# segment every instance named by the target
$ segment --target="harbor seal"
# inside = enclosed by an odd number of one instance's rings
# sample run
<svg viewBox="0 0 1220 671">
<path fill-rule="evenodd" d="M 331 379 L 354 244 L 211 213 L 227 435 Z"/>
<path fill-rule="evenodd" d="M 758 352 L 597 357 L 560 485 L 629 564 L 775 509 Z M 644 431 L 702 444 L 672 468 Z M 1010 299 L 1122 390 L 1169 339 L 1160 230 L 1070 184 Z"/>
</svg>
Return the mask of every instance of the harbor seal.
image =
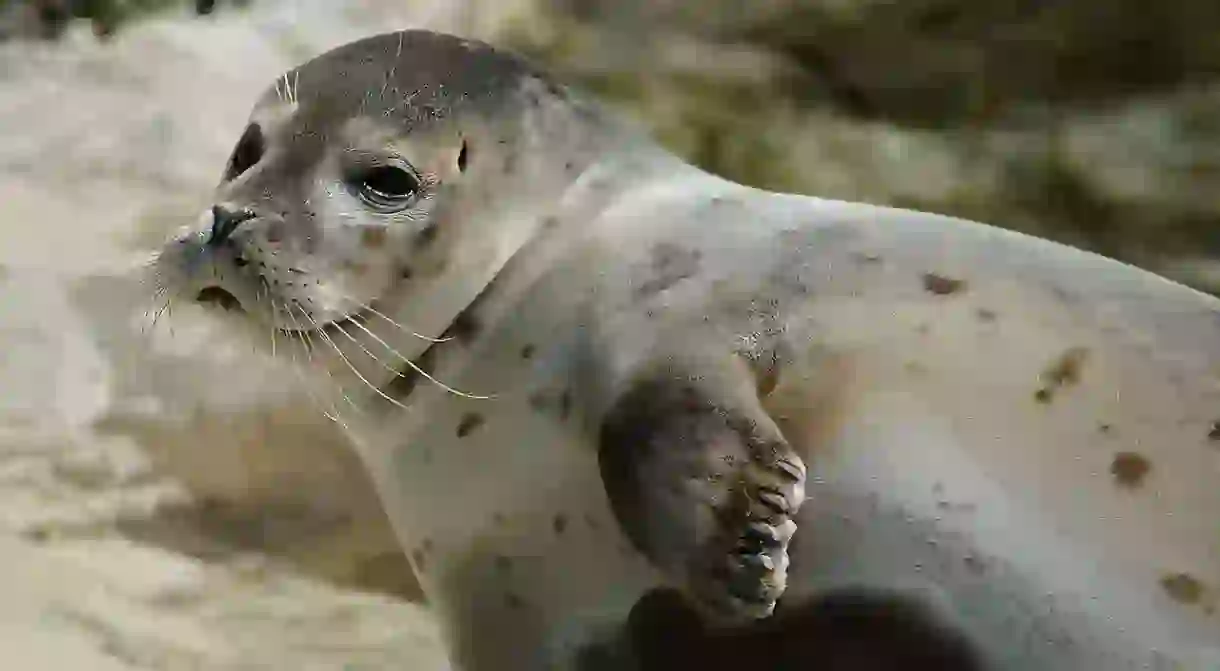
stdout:
<svg viewBox="0 0 1220 671">
<path fill-rule="evenodd" d="M 1032 237 L 940 215 L 758 190 L 701 171 L 515 54 L 473 41 L 423 30 L 366 38 L 330 51 L 282 75 L 256 104 L 206 213 L 163 248 L 152 267 L 164 300 L 211 305 L 278 357 L 292 357 L 322 409 L 345 428 L 447 633 L 454 664 L 464 669 L 588 668 L 624 649 L 611 668 L 649 668 L 635 623 L 685 618 L 638 611 L 658 589 L 676 589 L 697 619 L 695 645 L 779 646 L 771 622 L 797 642 L 829 594 L 871 593 L 918 603 L 922 631 L 953 631 L 991 669 L 1217 668 L 1220 652 L 1220 301 L 1118 262 Z M 829 647 L 837 636 L 809 637 Z"/>
</svg>

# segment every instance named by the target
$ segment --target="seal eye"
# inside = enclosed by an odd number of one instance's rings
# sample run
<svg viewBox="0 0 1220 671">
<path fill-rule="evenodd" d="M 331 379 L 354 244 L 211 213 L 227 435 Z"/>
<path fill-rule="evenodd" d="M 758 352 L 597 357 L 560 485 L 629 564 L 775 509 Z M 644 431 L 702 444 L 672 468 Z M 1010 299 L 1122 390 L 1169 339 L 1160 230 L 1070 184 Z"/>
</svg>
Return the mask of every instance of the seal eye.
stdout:
<svg viewBox="0 0 1220 671">
<path fill-rule="evenodd" d="M 246 129 L 236 145 L 225 172 L 224 181 L 229 181 L 239 176 L 259 162 L 265 151 L 265 143 L 261 129 L 257 124 L 250 124 Z"/>
<path fill-rule="evenodd" d="M 393 166 L 382 166 L 373 168 L 358 176 L 354 184 L 361 199 L 369 205 L 379 210 L 390 211 L 405 207 L 419 190 L 420 183 L 417 177 L 407 170 Z"/>
</svg>

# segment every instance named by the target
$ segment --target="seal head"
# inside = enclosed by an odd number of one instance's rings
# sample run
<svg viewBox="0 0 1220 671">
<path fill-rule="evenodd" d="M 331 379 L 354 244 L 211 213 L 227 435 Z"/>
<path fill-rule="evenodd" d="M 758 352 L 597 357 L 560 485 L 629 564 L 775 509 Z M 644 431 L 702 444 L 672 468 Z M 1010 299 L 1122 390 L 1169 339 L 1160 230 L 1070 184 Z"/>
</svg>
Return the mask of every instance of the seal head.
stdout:
<svg viewBox="0 0 1220 671">
<path fill-rule="evenodd" d="M 411 358 L 432 338 L 403 338 L 403 333 L 438 335 L 538 227 L 537 204 L 548 202 L 596 153 L 597 134 L 577 127 L 580 117 L 571 115 L 571 96 L 521 59 L 481 43 L 424 31 L 405 31 L 363 39 L 336 49 L 283 74 L 257 102 L 225 168 L 213 200 L 196 225 L 169 243 L 155 266 L 163 284 L 202 303 L 244 313 L 239 323 L 256 328 L 261 344 L 292 337 L 307 348 L 360 349 L 373 337 L 367 319 L 387 324 L 405 318 L 417 332 L 396 328 L 392 348 Z M 372 385 L 394 372 L 362 357 L 348 357 Z M 571 144 L 562 163 L 539 159 Z M 592 117 L 599 112 L 576 103 Z M 545 143 L 551 152 L 534 151 Z"/>
</svg>

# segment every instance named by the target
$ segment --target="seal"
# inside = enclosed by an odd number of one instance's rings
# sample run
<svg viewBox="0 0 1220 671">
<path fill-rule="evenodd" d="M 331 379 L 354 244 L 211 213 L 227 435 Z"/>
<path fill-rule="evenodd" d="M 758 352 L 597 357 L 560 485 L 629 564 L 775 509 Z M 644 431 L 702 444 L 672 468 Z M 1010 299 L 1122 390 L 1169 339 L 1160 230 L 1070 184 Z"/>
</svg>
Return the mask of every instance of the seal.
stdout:
<svg viewBox="0 0 1220 671">
<path fill-rule="evenodd" d="M 320 407 L 345 428 L 445 629 L 454 664 L 461 669 L 655 668 L 656 626 L 682 628 L 665 667 L 786 659 L 777 648 L 815 645 L 802 660 L 852 659 L 832 652 L 844 637 L 884 657 L 888 630 L 917 643 L 952 634 L 964 668 L 1031 669 L 1216 668 L 1220 648 L 1220 301 L 1116 261 L 1001 229 L 940 215 L 753 189 L 706 173 L 665 151 L 640 131 L 510 52 L 444 34 L 406 30 L 344 45 L 283 74 L 256 104 L 206 213 L 163 248 L 152 267 L 166 301 L 210 305 L 277 357 L 291 357 Z"/>
</svg>

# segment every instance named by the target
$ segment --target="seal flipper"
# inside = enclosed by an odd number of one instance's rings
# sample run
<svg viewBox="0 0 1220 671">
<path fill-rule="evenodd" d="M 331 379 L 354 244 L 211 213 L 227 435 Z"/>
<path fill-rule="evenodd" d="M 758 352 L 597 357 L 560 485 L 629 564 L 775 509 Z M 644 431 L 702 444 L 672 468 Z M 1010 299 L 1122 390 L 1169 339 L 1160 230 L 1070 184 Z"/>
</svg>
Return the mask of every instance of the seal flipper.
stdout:
<svg viewBox="0 0 1220 671">
<path fill-rule="evenodd" d="M 745 366 L 729 367 L 735 379 L 724 380 L 724 370 L 669 362 L 634 378 L 601 421 L 599 433 L 599 462 L 601 475 L 614 515 L 633 544 L 713 615 L 733 620 L 754 619 L 770 615 L 786 586 L 789 543 L 796 529 L 793 518 L 804 498 L 805 466 L 760 404 Z"/>
</svg>

